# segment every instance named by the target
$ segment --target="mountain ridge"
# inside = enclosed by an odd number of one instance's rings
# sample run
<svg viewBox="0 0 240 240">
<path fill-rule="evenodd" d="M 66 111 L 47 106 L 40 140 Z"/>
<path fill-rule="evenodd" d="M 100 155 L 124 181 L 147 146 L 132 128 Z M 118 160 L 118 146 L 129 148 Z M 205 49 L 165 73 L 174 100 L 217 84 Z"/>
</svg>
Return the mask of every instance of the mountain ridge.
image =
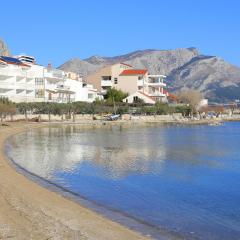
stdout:
<svg viewBox="0 0 240 240">
<path fill-rule="evenodd" d="M 191 47 L 187 48 L 181 48 L 169 50 L 148 49 L 138 50 L 129 53 L 111 57 L 100 56 L 96 55 L 82 60 L 76 56 L 62 64 L 59 68 L 66 71 L 71 71 L 79 73 L 84 77 L 92 73 L 105 66 L 120 62 L 124 62 L 138 68 L 144 68 L 148 69 L 150 74 L 162 74 L 167 76 L 166 81 L 169 91 L 176 92 L 186 89 L 195 89 L 200 91 L 211 101 L 222 102 L 233 101 L 236 99 L 240 99 L 240 68 L 227 62 L 223 59 L 216 56 L 204 55 L 196 47 Z M 11 56 L 11 54 L 7 46 L 4 41 L 0 39 L 0 55 Z"/>
<path fill-rule="evenodd" d="M 107 65 L 119 62 L 124 62 L 138 68 L 147 68 L 150 74 L 162 74 L 167 76 L 166 81 L 169 90 L 175 92 L 187 89 L 195 89 L 200 91 L 211 101 L 222 102 L 229 101 L 233 101 L 240 98 L 240 68 L 225 61 L 220 57 L 202 54 L 198 49 L 194 47 L 188 48 L 181 48 L 170 50 L 162 50 L 152 49 L 140 50 L 117 56 L 111 57 L 93 56 L 80 61 L 80 59 L 67 62 L 60 66 L 60 69 L 68 71 L 75 71 L 79 73 L 84 77 Z"/>
</svg>

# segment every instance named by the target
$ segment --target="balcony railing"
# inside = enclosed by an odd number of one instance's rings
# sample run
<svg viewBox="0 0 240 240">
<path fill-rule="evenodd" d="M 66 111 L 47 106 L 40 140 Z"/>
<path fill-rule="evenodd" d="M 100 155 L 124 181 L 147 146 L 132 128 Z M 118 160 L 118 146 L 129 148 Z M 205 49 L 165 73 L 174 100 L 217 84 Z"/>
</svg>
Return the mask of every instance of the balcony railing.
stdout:
<svg viewBox="0 0 240 240">
<path fill-rule="evenodd" d="M 149 79 L 146 83 L 146 85 L 159 86 L 166 86 L 166 84 L 160 81 L 151 81 L 153 80 L 149 81 Z"/>
<path fill-rule="evenodd" d="M 144 83 L 143 78 L 142 80 L 138 80 L 137 82 L 137 86 L 143 86 Z"/>
<path fill-rule="evenodd" d="M 60 90 L 70 90 L 70 86 L 61 85 L 57 85 L 57 89 Z"/>
<path fill-rule="evenodd" d="M 152 91 L 148 92 L 148 95 L 156 97 L 163 97 L 167 96 L 163 93 L 158 91 Z"/>
<path fill-rule="evenodd" d="M 112 85 L 112 81 L 110 80 L 101 80 L 101 86 L 104 87 L 111 87 Z"/>
<path fill-rule="evenodd" d="M 146 83 L 147 85 L 158 86 L 165 86 L 167 85 L 163 82 L 166 77 L 163 75 L 148 75 L 148 77 Z"/>
<path fill-rule="evenodd" d="M 50 102 L 65 103 L 74 102 L 75 100 L 75 98 L 65 98 L 67 97 L 64 98 L 58 97 L 56 98 L 49 99 L 46 101 Z"/>
<path fill-rule="evenodd" d="M 26 72 L 21 70 L 22 69 L 14 69 L 0 68 L 0 75 L 2 76 L 11 77 L 15 76 L 24 77 L 22 78 L 26 77 L 27 73 Z"/>
<path fill-rule="evenodd" d="M 56 80 L 61 79 L 61 80 L 65 79 L 65 75 L 63 71 L 54 69 L 46 69 L 48 70 L 44 71 L 44 76 L 47 78 L 55 79 Z"/>
</svg>

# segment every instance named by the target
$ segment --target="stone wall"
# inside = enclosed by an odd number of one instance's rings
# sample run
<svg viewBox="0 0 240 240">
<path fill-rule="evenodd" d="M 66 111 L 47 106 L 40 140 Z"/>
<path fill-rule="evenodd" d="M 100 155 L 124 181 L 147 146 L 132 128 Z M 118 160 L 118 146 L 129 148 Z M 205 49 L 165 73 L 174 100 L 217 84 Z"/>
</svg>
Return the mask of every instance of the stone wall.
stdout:
<svg viewBox="0 0 240 240">
<path fill-rule="evenodd" d="M 173 121 L 182 120 L 183 118 L 181 113 L 174 113 L 176 114 L 168 115 L 141 115 L 137 116 L 126 114 L 122 115 L 122 120 L 126 120 L 141 121 Z"/>
<path fill-rule="evenodd" d="M 182 114 L 180 113 L 174 113 L 176 114 L 166 115 L 137 115 L 123 114 L 121 118 L 124 121 L 139 122 L 183 122 L 191 119 L 189 119 L 183 118 Z M 48 114 L 39 114 L 41 115 L 33 114 L 28 114 L 27 117 L 29 121 L 34 121 L 38 122 L 39 121 L 48 122 L 49 118 Z M 216 117 L 212 118 L 208 118 L 208 120 L 212 119 L 212 120 L 216 119 L 217 120 L 223 121 L 225 120 L 229 121 L 233 120 L 240 120 L 240 114 L 232 114 L 234 115 L 230 116 L 227 114 L 222 114 L 221 117 L 217 118 Z M 59 122 L 64 121 L 73 122 L 73 117 L 72 115 L 70 119 L 68 115 L 58 116 L 60 115 L 51 115 L 50 117 L 50 121 L 53 122 Z M 89 114 L 76 114 L 75 117 L 75 122 L 85 122 L 92 121 L 93 119 L 93 115 Z M 7 116 L 2 120 L 5 121 L 24 121 L 26 120 L 25 115 L 21 114 L 17 114 L 10 117 L 11 116 Z M 94 115 L 95 120 L 104 120 L 104 117 L 98 115 Z M 199 119 L 194 118 L 191 120 L 197 120 Z"/>
<path fill-rule="evenodd" d="M 47 114 L 28 114 L 27 117 L 28 120 L 31 121 L 49 121 L 49 115 Z M 2 120 L 7 121 L 19 121 L 26 120 L 25 114 L 17 114 L 12 116 L 7 116 Z M 71 115 L 71 120 L 68 115 L 58 116 L 60 115 L 51 115 L 50 118 L 51 121 L 73 121 L 73 117 Z M 85 115 L 80 114 L 76 114 L 78 115 L 75 115 L 75 121 L 88 121 L 93 119 L 93 116 L 89 114 L 83 114 Z"/>
</svg>

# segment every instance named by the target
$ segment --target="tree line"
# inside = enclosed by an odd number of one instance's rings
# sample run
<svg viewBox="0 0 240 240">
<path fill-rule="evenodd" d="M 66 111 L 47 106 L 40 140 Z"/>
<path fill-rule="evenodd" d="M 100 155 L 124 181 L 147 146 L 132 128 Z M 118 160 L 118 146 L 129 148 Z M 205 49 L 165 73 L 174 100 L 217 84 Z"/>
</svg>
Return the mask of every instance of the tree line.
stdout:
<svg viewBox="0 0 240 240">
<path fill-rule="evenodd" d="M 40 122 L 41 118 L 41 114 L 47 114 L 50 122 L 52 115 L 57 115 L 62 117 L 62 121 L 64 118 L 75 120 L 76 114 L 91 114 L 94 120 L 95 115 L 104 115 L 113 114 L 115 110 L 117 114 L 128 114 L 151 115 L 159 115 L 177 113 L 175 112 L 181 113 L 185 116 L 189 114 L 191 110 L 188 106 L 180 106 L 172 107 L 167 104 L 163 103 L 157 103 L 154 105 L 147 105 L 143 103 L 138 103 L 130 104 L 119 102 L 118 101 L 115 105 L 111 102 L 101 101 L 96 101 L 92 103 L 82 102 L 63 103 L 43 102 L 28 102 L 14 103 L 5 98 L 0 98 L 0 112 L 1 122 L 7 116 L 11 116 L 11 120 L 15 114 L 23 114 L 28 121 L 30 113 L 31 114 L 37 115 Z"/>
<path fill-rule="evenodd" d="M 67 118 L 72 118 L 73 121 L 75 121 L 75 114 L 92 114 L 94 119 L 94 115 L 105 115 L 114 113 L 121 114 L 128 114 L 151 115 L 162 115 L 167 114 L 180 113 L 184 116 L 192 116 L 200 111 L 197 106 L 202 98 L 201 94 L 197 91 L 191 90 L 180 92 L 177 96 L 179 100 L 179 104 L 171 105 L 166 103 L 156 102 L 156 104 L 152 105 L 147 104 L 142 101 L 138 101 L 131 104 L 122 102 L 122 99 L 128 95 L 121 91 L 115 89 L 111 89 L 107 91 L 106 100 L 97 100 L 92 103 L 82 102 L 63 103 L 45 102 L 27 102 L 15 103 L 6 98 L 0 97 L 0 113 L 1 121 L 3 121 L 3 118 L 7 116 L 12 116 L 17 113 L 25 115 L 25 119 L 28 120 L 28 114 L 37 114 L 40 120 L 42 114 L 48 114 L 49 122 L 52 115 L 58 115 Z"/>
</svg>

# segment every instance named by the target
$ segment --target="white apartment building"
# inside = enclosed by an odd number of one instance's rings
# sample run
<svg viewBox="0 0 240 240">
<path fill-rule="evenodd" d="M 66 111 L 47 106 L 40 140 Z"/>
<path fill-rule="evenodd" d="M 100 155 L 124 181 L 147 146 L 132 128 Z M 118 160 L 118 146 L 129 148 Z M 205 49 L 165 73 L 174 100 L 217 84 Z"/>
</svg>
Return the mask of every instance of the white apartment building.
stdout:
<svg viewBox="0 0 240 240">
<path fill-rule="evenodd" d="M 81 78 L 76 73 L 68 73 L 57 69 L 53 69 L 50 65 L 47 67 L 35 64 L 35 58 L 33 57 L 20 55 L 15 57 L 8 57 L 0 56 L 0 96 L 9 98 L 11 101 L 18 102 L 55 102 L 64 103 L 78 101 L 92 102 L 99 97 L 97 90 L 93 88 L 93 86 L 88 84 L 84 84 Z"/>
</svg>

